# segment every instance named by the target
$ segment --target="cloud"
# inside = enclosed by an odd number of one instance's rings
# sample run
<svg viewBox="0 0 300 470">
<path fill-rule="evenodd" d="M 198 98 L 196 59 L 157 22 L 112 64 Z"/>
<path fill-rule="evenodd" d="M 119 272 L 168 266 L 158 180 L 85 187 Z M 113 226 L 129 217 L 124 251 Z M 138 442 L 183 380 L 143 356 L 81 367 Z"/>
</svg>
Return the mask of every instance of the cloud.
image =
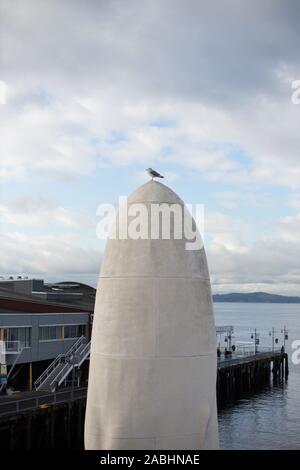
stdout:
<svg viewBox="0 0 300 470">
<path fill-rule="evenodd" d="M 78 237 L 72 234 L 34 236 L 15 231 L 15 232 L 1 233 L 0 238 L 3 253 L 0 264 L 0 272 L 3 273 L 17 274 L 24 273 L 33 275 L 37 273 L 56 274 L 73 273 L 98 273 L 101 256 L 99 251 L 90 247 L 85 248 L 80 245 Z"/>
<path fill-rule="evenodd" d="M 285 240 L 297 243 L 299 243 L 300 225 L 300 212 L 294 216 L 287 216 L 283 218 L 280 222 L 280 226 Z"/>
<path fill-rule="evenodd" d="M 57 205 L 49 199 L 41 197 L 25 195 L 12 200 L 9 204 L 0 204 L 0 223 L 7 224 L 17 227 L 28 227 L 48 230 L 55 227 L 78 230 L 83 226 L 86 235 L 92 231 L 95 231 L 96 222 L 88 214 L 81 210 L 74 208 L 68 208 Z"/>
<path fill-rule="evenodd" d="M 0 107 L 1 145 L 0 180 L 17 184 L 40 180 L 69 182 L 91 177 L 101 168 L 123 169 L 129 167 L 137 177 L 145 165 L 169 167 L 172 181 L 182 181 L 192 175 L 204 180 L 214 189 L 216 201 L 233 215 L 229 217 L 218 211 L 208 216 L 209 248 L 213 277 L 218 285 L 249 285 L 253 282 L 297 283 L 299 273 L 295 264 L 296 244 L 299 232 L 300 136 L 299 129 L 300 107 L 291 103 L 291 81 L 300 78 L 299 1 L 290 0 L 288 5 L 276 0 L 244 2 L 233 0 L 202 2 L 191 0 L 118 1 L 72 1 L 72 9 L 67 2 L 39 0 L 2 0 L 1 55 L 1 76 L 6 88 L 6 104 Z M 76 240 L 65 233 L 60 234 L 72 248 L 72 256 L 60 250 L 50 235 L 40 243 L 34 232 L 35 227 L 54 225 L 64 230 L 90 226 L 89 218 L 75 207 L 69 208 L 64 201 L 56 205 L 43 200 L 1 203 L 0 212 L 3 224 L 11 226 L 5 237 L 6 256 L 19 267 L 31 269 L 68 269 L 68 262 L 77 271 L 80 259 L 89 260 L 91 255 L 80 238 Z M 281 187 L 290 192 L 290 208 L 296 212 L 280 219 L 272 235 L 247 244 L 245 231 L 252 230 L 234 215 L 241 203 L 273 205 L 265 189 L 269 187 Z M 33 227 L 31 239 L 22 239 L 21 227 Z M 17 241 L 24 252 L 24 264 L 13 254 L 19 250 L 12 241 Z M 28 242 L 34 254 L 31 261 L 25 248 Z M 77 246 L 79 257 L 72 261 Z M 53 257 L 44 255 L 53 249 Z M 82 262 L 90 270 L 89 262 Z"/>
<path fill-rule="evenodd" d="M 77 274 L 92 273 L 98 273 L 101 256 L 102 245 L 96 237 L 96 221 L 86 212 L 75 207 L 65 207 L 57 205 L 54 200 L 47 198 L 41 198 L 27 194 L 13 199 L 7 204 L 0 204 L 0 224 L 1 228 L 0 241 L 3 250 L 0 265 L 0 272 L 5 275 L 6 273 L 15 274 L 25 274 L 34 275 L 42 273 L 47 277 L 67 273 Z"/>
<path fill-rule="evenodd" d="M 288 9 L 280 2 L 253 2 L 240 8 L 239 1 L 209 2 L 189 1 L 189 8 L 184 8 L 181 1 L 150 2 L 132 1 L 125 3 L 113 0 L 109 2 L 90 2 L 88 9 L 83 1 L 74 1 L 72 10 L 62 2 L 3 2 L 4 24 L 2 34 L 4 45 L 2 67 L 10 95 L 3 117 L 4 130 L 2 140 L 3 156 L 2 178 L 22 177 L 33 170 L 57 177 L 71 177 L 75 174 L 91 173 L 98 164 L 132 164 L 149 160 L 149 156 L 158 161 L 165 159 L 179 163 L 183 163 L 217 181 L 225 177 L 234 182 L 273 183 L 296 187 L 300 179 L 298 151 L 300 140 L 298 129 L 300 107 L 292 105 L 290 81 L 300 70 L 298 54 L 300 43 L 295 15 L 300 10 L 297 2 L 291 1 Z M 240 165 L 232 155 L 232 149 L 238 148 L 249 158 L 248 165 Z M 159 119 L 176 125 L 158 128 L 150 125 Z M 109 138 L 114 131 L 125 137 L 119 141 Z M 256 13 L 259 6 L 259 19 Z"/>
<path fill-rule="evenodd" d="M 236 220 L 234 224 L 232 218 L 216 214 L 209 215 L 212 220 L 208 228 L 213 236 L 213 240 L 206 244 L 214 292 L 229 292 L 234 290 L 251 291 L 264 290 L 264 291 L 299 295 L 300 283 L 300 267 L 299 263 L 300 255 L 299 237 L 300 229 L 299 216 L 292 218 L 286 217 L 278 223 L 278 232 L 275 236 L 261 239 L 251 243 L 246 243 L 243 238 L 242 226 Z"/>
</svg>

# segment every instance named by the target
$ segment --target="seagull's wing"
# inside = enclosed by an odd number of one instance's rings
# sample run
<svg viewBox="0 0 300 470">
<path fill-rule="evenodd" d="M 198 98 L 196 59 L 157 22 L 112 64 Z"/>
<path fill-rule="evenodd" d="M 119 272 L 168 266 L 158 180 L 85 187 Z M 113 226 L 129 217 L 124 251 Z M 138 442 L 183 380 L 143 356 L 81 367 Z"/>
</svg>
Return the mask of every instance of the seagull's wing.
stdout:
<svg viewBox="0 0 300 470">
<path fill-rule="evenodd" d="M 160 177 L 161 175 L 157 172 L 154 170 L 152 170 L 151 173 L 154 177 Z"/>
</svg>

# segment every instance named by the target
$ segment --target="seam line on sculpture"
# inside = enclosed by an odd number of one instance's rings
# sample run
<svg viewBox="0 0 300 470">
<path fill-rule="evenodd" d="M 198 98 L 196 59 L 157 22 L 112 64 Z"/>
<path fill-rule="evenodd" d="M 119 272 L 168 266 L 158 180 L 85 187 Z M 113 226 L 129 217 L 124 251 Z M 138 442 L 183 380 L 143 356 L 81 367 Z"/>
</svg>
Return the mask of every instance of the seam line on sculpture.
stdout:
<svg viewBox="0 0 300 470">
<path fill-rule="evenodd" d="M 158 309 L 157 302 L 155 302 L 156 292 L 157 280 L 153 283 L 152 290 L 153 299 L 152 299 L 155 311 L 154 314 L 154 356 L 157 357 L 157 353 L 158 331 Z"/>
<path fill-rule="evenodd" d="M 110 437 L 113 439 L 125 440 L 136 439 L 142 440 L 149 439 L 153 440 L 157 439 L 166 438 L 178 438 L 187 437 L 198 436 L 202 436 L 202 434 L 200 433 L 183 434 L 177 435 L 172 435 L 174 434 L 168 435 L 155 436 L 139 437 L 132 436 L 128 437 L 119 437 L 111 434 L 107 434 L 99 433 L 100 434 L 87 433 L 87 435 L 96 436 L 94 437 L 101 436 Z"/>
<path fill-rule="evenodd" d="M 92 352 L 96 354 L 99 356 L 103 357 L 107 357 L 129 359 L 153 359 L 168 358 L 172 359 L 173 358 L 190 358 L 195 357 L 193 358 L 202 357 L 207 357 L 215 355 L 215 351 L 207 354 L 189 355 L 185 355 L 161 356 L 154 356 L 156 355 L 150 356 L 136 356 L 138 355 L 132 356 L 127 356 L 112 354 L 108 354 L 98 353 L 94 351 Z"/>
<path fill-rule="evenodd" d="M 154 200 L 149 200 L 131 201 L 127 200 L 128 204 L 144 204 L 151 203 L 168 204 L 172 204 L 176 203 L 183 206 L 185 205 L 183 201 L 175 201 L 177 200 L 169 201 L 161 201 L 157 199 L 152 199 Z M 122 207 L 121 208 L 122 210 Z"/>
<path fill-rule="evenodd" d="M 155 279 L 159 278 L 162 279 L 199 279 L 205 281 L 210 281 L 210 279 L 196 276 L 176 276 L 164 275 L 166 276 L 160 275 L 155 275 L 151 276 L 143 275 L 126 275 L 122 276 L 100 276 L 99 279 L 126 279 L 130 278 L 137 279 L 135 278 Z"/>
</svg>

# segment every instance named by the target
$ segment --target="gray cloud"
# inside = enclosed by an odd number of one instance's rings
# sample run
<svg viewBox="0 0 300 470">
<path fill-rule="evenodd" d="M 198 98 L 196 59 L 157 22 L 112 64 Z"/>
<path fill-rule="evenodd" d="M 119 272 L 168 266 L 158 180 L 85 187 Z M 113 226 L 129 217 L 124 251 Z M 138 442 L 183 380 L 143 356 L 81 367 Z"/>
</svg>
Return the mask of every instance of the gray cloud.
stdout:
<svg viewBox="0 0 300 470">
<path fill-rule="evenodd" d="M 64 234 L 42 235 L 28 235 L 17 231 L 9 233 L 0 233 L 0 239 L 3 255 L 1 258 L 0 269 L 0 274 L 18 274 L 22 273 L 34 275 L 41 273 L 47 273 L 47 277 L 58 274 L 63 275 L 71 272 L 74 274 L 95 273 L 95 277 L 99 270 L 99 265 L 101 258 L 100 251 L 90 247 L 86 247 L 80 246 L 78 236 L 68 233 Z"/>
<path fill-rule="evenodd" d="M 299 28 L 300 6 L 298 0 L 230 1 L 165 0 L 95 1 L 0 0 L 2 18 L 0 63 L 2 78 L 7 82 L 8 100 L 0 117 L 2 131 L 0 141 L 3 156 L 0 169 L 0 178 L 16 182 L 38 176 L 68 181 L 81 175 L 89 175 L 100 165 L 136 165 L 148 160 L 166 162 L 198 172 L 210 181 L 231 183 L 239 192 L 268 185 L 280 185 L 297 192 L 300 183 L 299 132 L 300 106 L 291 105 L 291 80 L 300 78 L 300 39 Z M 222 230 L 220 217 L 214 231 L 215 238 L 209 248 L 213 277 L 217 285 L 249 285 L 276 281 L 283 287 L 289 282 L 297 286 L 300 274 L 297 268 L 298 250 L 294 240 L 299 232 L 299 218 L 296 214 L 280 222 L 280 234 L 269 240 L 259 240 L 251 246 L 245 244 L 236 223 L 231 223 L 228 230 Z M 81 251 L 79 240 L 71 240 L 70 254 L 62 252 L 52 239 L 39 240 L 33 237 L 31 241 L 18 239 L 20 248 L 16 249 L 8 237 L 5 241 L 7 263 L 3 259 L 3 267 L 14 261 L 20 270 L 68 270 L 94 271 L 94 251 Z M 36 207 L 34 217 L 27 201 L 23 220 L 28 223 L 55 216 L 53 207 Z M 11 221 L 17 211 L 16 207 L 2 206 L 2 216 Z M 61 213 L 60 222 L 74 220 L 75 213 Z M 25 254 L 28 242 L 37 257 L 33 261 Z M 165 126 L 152 126 L 153 121 L 170 123 Z M 242 156 L 242 162 L 233 156 L 237 153 Z M 227 198 L 227 208 L 233 202 Z M 115 134 L 124 138 L 112 139 Z M 11 250 L 15 250 L 18 256 L 14 257 Z M 47 255 L 57 251 L 53 258 Z M 72 259 L 78 248 L 79 255 Z"/>
<path fill-rule="evenodd" d="M 258 0 L 246 3 L 240 0 L 210 1 L 155 0 L 151 2 L 135 0 L 126 2 L 111 0 L 85 3 L 81 1 L 63 2 L 41 0 L 13 1 L 2 0 L 2 8 L 5 21 L 2 27 L 3 45 L 2 62 L 7 81 L 11 74 L 15 80 L 15 71 L 22 72 L 18 79 L 29 85 L 39 79 L 50 88 L 55 87 L 55 93 L 69 89 L 69 93 L 89 91 L 91 86 L 119 89 L 135 94 L 153 94 L 188 99 L 198 99 L 232 107 L 238 101 L 240 105 L 259 94 L 279 93 L 280 88 L 275 71 L 284 65 L 299 72 L 298 52 L 300 44 L 298 25 L 300 6 L 296 0 L 288 2 L 269 0 L 262 2 Z"/>
<path fill-rule="evenodd" d="M 139 1 L 99 1 L 86 3 L 82 1 L 63 2 L 42 0 L 14 1 L 2 0 L 3 25 L 1 31 L 1 71 L 8 85 L 8 105 L 3 116 L 4 133 L 7 137 L 3 143 L 4 163 L 1 176 L 7 178 L 24 177 L 26 165 L 39 174 L 67 179 L 76 175 L 75 167 L 90 173 L 98 163 L 134 163 L 136 149 L 154 136 L 149 124 L 154 116 L 173 120 L 177 125 L 177 132 L 160 131 L 157 137 L 158 145 L 150 149 L 155 159 L 162 159 L 162 149 L 167 146 L 172 148 L 174 162 L 182 162 L 181 149 L 186 149 L 187 162 L 193 169 L 211 159 L 213 168 L 206 172 L 213 178 L 222 178 L 224 173 L 234 181 L 251 179 L 262 183 L 267 180 L 296 187 L 300 180 L 300 167 L 298 153 L 300 142 L 298 127 L 300 107 L 290 105 L 291 81 L 300 75 L 298 23 L 300 4 L 296 1 L 285 2 L 272 0 L 247 2 L 232 0 L 206 2 L 193 0 Z M 252 163 L 246 171 L 223 171 L 219 160 L 213 165 L 213 145 L 217 142 L 239 146 Z M 128 145 L 120 151 L 108 143 L 111 131 L 116 129 L 126 134 Z M 14 138 L 16 130 L 24 147 L 22 153 Z M 222 148 L 223 159 L 230 160 Z M 100 145 L 91 144 L 99 138 Z M 143 159 L 143 152 L 139 151 L 139 158 Z M 142 134 L 147 138 L 139 139 Z"/>
</svg>

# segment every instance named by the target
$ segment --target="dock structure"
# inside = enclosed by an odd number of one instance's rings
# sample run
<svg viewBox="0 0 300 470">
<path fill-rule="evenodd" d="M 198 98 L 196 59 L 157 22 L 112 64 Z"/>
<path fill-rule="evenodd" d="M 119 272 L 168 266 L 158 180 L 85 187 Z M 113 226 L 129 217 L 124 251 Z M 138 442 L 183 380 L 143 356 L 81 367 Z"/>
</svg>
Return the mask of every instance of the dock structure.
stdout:
<svg viewBox="0 0 300 470">
<path fill-rule="evenodd" d="M 234 400 L 243 394 L 252 392 L 270 383 L 271 375 L 274 385 L 275 385 L 288 378 L 289 369 L 288 364 L 288 354 L 280 351 L 270 351 L 266 352 L 258 352 L 252 355 L 241 357 L 231 358 L 227 358 L 223 360 L 218 360 L 217 375 L 217 395 L 218 405 L 223 405 Z"/>
<path fill-rule="evenodd" d="M 36 391 L 20 393 L 13 396 L 0 396 L 0 449 L 78 449 L 83 448 L 83 430 L 87 392 L 87 387 L 67 387 L 54 392 Z M 274 385 L 288 379 L 288 356 L 286 352 L 268 351 L 242 357 L 229 358 L 218 360 L 217 373 L 217 396 L 218 406 L 221 406 L 247 394 L 252 393 L 269 384 L 272 379 Z"/>
<path fill-rule="evenodd" d="M 40 391 L 19 393 L 17 396 L 6 396 L 0 398 L 0 450 L 31 449 L 83 449 L 83 427 L 86 405 L 87 387 L 68 387 L 55 392 L 46 392 Z"/>
</svg>

